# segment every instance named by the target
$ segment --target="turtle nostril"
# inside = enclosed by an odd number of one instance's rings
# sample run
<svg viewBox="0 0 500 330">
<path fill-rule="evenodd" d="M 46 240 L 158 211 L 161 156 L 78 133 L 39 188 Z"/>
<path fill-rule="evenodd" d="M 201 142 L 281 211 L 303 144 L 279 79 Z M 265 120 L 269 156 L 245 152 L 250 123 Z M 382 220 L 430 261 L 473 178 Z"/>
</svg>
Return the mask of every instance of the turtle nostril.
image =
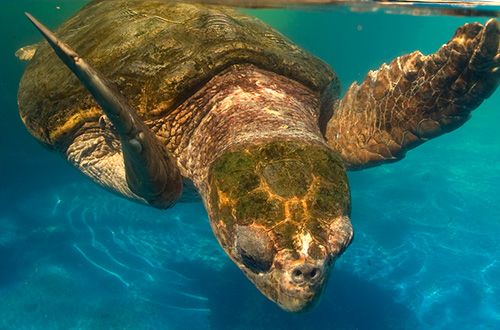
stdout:
<svg viewBox="0 0 500 330">
<path fill-rule="evenodd" d="M 317 268 L 313 268 L 310 273 L 310 277 L 311 279 L 315 279 L 318 275 L 319 274 L 319 270 Z"/>
<path fill-rule="evenodd" d="M 293 280 L 297 282 L 299 282 L 303 281 L 303 274 L 301 270 L 296 268 L 292 273 Z"/>
<path fill-rule="evenodd" d="M 318 267 L 307 264 L 303 264 L 294 268 L 291 274 L 292 280 L 297 284 L 315 284 L 319 278 L 321 273 L 320 269 Z"/>
</svg>

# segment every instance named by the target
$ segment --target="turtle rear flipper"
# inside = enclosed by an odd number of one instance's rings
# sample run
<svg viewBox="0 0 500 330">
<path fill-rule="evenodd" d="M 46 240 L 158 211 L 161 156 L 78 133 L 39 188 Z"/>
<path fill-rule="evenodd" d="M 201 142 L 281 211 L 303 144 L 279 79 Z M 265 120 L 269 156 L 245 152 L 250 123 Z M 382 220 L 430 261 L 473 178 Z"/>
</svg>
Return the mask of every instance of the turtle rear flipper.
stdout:
<svg viewBox="0 0 500 330">
<path fill-rule="evenodd" d="M 130 197 L 145 201 L 155 207 L 164 208 L 173 204 L 181 194 L 182 186 L 182 178 L 176 165 L 166 148 L 160 144 L 156 137 L 143 122 L 114 85 L 93 68 L 67 45 L 60 40 L 49 30 L 29 14 L 25 14 L 42 34 L 58 56 L 77 77 L 98 103 L 114 128 L 113 132 L 107 132 L 105 120 L 99 120 L 99 127 L 91 127 L 80 132 L 68 148 L 67 153 L 68 158 L 84 172 L 100 183 Z M 118 139 L 121 148 L 115 147 Z M 107 146 L 110 150 L 101 150 Z M 127 194 L 128 190 L 132 193 Z"/>
<path fill-rule="evenodd" d="M 381 163 L 398 160 L 404 157 L 406 151 L 417 146 L 429 139 L 458 128 L 467 121 L 471 112 L 496 90 L 500 79 L 500 57 L 499 50 L 500 26 L 496 20 L 491 19 L 483 27 L 480 23 L 467 24 L 459 28 L 451 40 L 432 55 L 424 56 L 419 51 L 396 58 L 388 65 L 384 64 L 378 71 L 371 71 L 361 85 L 353 84 L 334 110 L 334 114 L 328 123 L 325 136 L 329 144 L 340 153 L 348 166 L 355 169 L 377 165 Z"/>
</svg>

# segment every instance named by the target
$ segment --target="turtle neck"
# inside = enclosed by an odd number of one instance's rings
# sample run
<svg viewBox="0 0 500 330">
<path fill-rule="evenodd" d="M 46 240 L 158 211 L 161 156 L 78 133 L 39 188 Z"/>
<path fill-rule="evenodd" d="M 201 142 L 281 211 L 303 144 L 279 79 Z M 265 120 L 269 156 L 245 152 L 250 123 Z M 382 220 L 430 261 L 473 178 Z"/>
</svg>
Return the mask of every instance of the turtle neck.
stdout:
<svg viewBox="0 0 500 330">
<path fill-rule="evenodd" d="M 219 156 L 232 147 L 274 140 L 297 140 L 303 143 L 325 143 L 318 127 L 319 105 L 319 95 L 298 82 L 277 74 L 260 69 L 252 65 L 233 65 L 215 77 L 197 93 L 192 97 L 205 100 L 203 107 L 204 116 L 194 130 L 188 134 L 183 135 L 176 151 L 180 168 L 199 188 L 206 177 L 211 163 Z"/>
</svg>

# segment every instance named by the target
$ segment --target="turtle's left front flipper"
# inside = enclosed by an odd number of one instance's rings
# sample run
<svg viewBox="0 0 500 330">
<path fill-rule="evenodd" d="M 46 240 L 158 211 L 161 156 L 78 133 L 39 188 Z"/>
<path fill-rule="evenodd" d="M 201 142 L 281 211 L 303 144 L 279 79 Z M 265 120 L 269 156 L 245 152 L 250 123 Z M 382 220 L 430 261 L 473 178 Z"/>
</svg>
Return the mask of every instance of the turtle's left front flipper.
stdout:
<svg viewBox="0 0 500 330">
<path fill-rule="evenodd" d="M 180 196 L 182 189 L 182 178 L 178 168 L 169 152 L 158 140 L 119 91 L 113 83 L 108 80 L 99 72 L 92 67 L 73 50 L 59 39 L 48 29 L 29 14 L 25 14 L 46 39 L 57 55 L 76 76 L 94 98 L 113 126 L 120 143 L 121 149 L 119 153 L 124 159 L 118 166 L 116 160 L 109 158 L 103 158 L 97 167 L 94 159 L 87 158 L 102 157 L 99 141 L 103 139 L 102 134 L 94 134 L 91 139 L 87 139 L 82 142 L 83 148 L 76 162 L 82 170 L 96 181 L 109 188 L 132 199 L 139 200 L 159 208 L 165 208 L 172 205 Z"/>
<path fill-rule="evenodd" d="M 353 84 L 339 103 L 327 125 L 325 136 L 330 146 L 337 150 L 351 169 L 363 168 L 401 159 L 406 151 L 432 138 L 459 127 L 469 118 L 470 112 L 480 105 L 482 101 L 491 95 L 498 86 L 500 78 L 500 57 L 499 50 L 500 26 L 496 20 L 491 19 L 483 26 L 478 23 L 467 24 L 459 28 L 451 40 L 432 55 L 426 56 L 416 52 L 396 58 L 388 65 L 384 64 L 378 71 L 371 71 L 361 85 Z"/>
</svg>

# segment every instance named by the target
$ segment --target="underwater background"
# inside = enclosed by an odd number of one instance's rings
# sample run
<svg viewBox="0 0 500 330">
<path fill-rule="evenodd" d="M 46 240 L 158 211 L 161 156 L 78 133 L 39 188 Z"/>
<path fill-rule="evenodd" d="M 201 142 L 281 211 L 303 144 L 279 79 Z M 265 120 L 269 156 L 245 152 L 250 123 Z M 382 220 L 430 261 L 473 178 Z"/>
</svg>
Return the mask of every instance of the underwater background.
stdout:
<svg viewBox="0 0 500 330">
<path fill-rule="evenodd" d="M 0 7 L 0 329 L 500 329 L 500 90 L 482 104 L 464 127 L 414 149 L 400 162 L 349 174 L 353 200 L 352 220 L 355 231 L 354 242 L 336 264 L 323 298 L 313 310 L 300 314 L 287 314 L 259 293 L 222 251 L 211 231 L 202 203 L 181 203 L 166 211 L 157 210 L 122 199 L 98 187 L 65 162 L 62 157 L 46 150 L 27 133 L 17 114 L 16 91 L 24 66 L 13 54 L 19 48 L 42 39 L 22 14 L 27 10 L 53 29 L 87 1 L 4 0 Z M 340 77 L 344 90 L 355 80 L 361 81 L 368 71 L 403 54 L 416 50 L 429 54 L 448 41 L 458 26 L 471 21 L 485 22 L 486 18 L 433 16 L 429 17 L 326 9 L 246 10 L 260 17 L 300 45 L 332 65 Z"/>
</svg>

